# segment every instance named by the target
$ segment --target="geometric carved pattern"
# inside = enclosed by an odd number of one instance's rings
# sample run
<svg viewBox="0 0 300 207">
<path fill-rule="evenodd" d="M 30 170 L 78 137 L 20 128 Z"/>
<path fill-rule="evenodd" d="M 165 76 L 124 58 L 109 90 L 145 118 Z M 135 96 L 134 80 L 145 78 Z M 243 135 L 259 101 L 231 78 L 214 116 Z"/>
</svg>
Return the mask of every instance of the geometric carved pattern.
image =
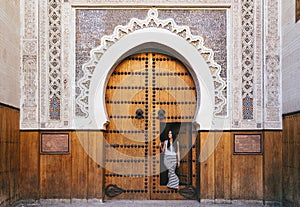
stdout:
<svg viewBox="0 0 300 207">
<path fill-rule="evenodd" d="M 243 113 L 243 119 L 253 119 L 253 95 L 254 89 L 253 85 L 254 77 L 253 73 L 254 61 L 254 22 L 253 13 L 254 9 L 253 0 L 243 0 L 242 3 L 242 95 L 243 109 L 242 107 Z"/>
<path fill-rule="evenodd" d="M 37 54 L 37 31 L 35 25 L 37 21 L 36 14 L 36 5 L 34 0 L 23 1 L 22 9 L 23 7 L 24 9 L 22 18 L 24 19 L 22 27 L 24 28 L 24 34 L 22 37 L 22 54 L 21 77 L 21 92 L 22 96 L 21 107 L 21 128 L 38 128 L 38 85 Z"/>
<path fill-rule="evenodd" d="M 61 26 L 61 3 L 56 0 L 49 0 L 49 58 L 49 112 L 49 116 L 50 120 L 60 120 L 60 114 L 61 92 L 61 87 L 62 83 L 61 78 L 61 31 L 62 33 Z"/>
<path fill-rule="evenodd" d="M 173 19 L 169 18 L 164 20 L 158 19 L 158 14 L 157 9 L 150 9 L 148 12 L 148 17 L 144 20 L 134 18 L 130 20 L 129 24 L 125 26 L 120 25 L 115 28 L 113 34 L 109 36 L 103 36 L 101 39 L 101 45 L 91 51 L 91 59 L 87 63 L 83 65 L 83 71 L 84 75 L 78 82 L 78 86 L 81 91 L 80 95 L 76 99 L 76 103 L 79 106 L 85 117 L 88 117 L 89 103 L 88 96 L 89 98 L 90 83 L 95 69 L 104 52 L 111 46 L 120 39 L 124 36 L 135 31 L 146 28 L 151 28 L 155 27 L 167 30 L 183 38 L 197 49 L 204 59 L 209 67 L 211 71 L 210 71 L 214 80 L 215 98 L 215 109 L 214 113 L 215 115 L 223 110 L 223 106 L 226 104 L 226 100 L 224 96 L 223 91 L 226 86 L 226 82 L 220 77 L 221 66 L 214 61 L 214 52 L 210 49 L 204 46 L 204 42 L 202 37 L 192 35 L 188 26 L 178 26 Z"/>
<path fill-rule="evenodd" d="M 40 92 L 39 97 L 40 102 L 39 117 L 40 122 L 39 124 L 41 128 L 46 128 L 50 119 L 49 112 L 49 80 L 48 76 L 49 70 L 49 66 L 48 68 L 49 60 L 49 55 L 48 51 L 49 45 L 49 32 L 48 28 L 49 22 L 49 16 L 48 12 L 49 2 L 47 1 L 43 1 L 39 2 L 39 19 L 38 24 L 39 32 L 38 37 L 39 35 L 39 51 L 43 51 L 39 53 L 39 59 L 40 63 L 39 76 L 40 80 L 39 89 Z"/>
<path fill-rule="evenodd" d="M 23 6 L 22 27 L 22 49 L 21 92 L 22 96 L 21 103 L 21 128 L 26 129 L 43 127 L 42 128 L 62 127 L 62 123 L 66 126 L 71 117 L 64 113 L 69 109 L 75 116 L 75 109 L 71 109 L 65 102 L 72 103 L 72 93 L 66 94 L 66 88 L 73 87 L 71 80 L 74 67 L 72 49 L 71 38 L 64 38 L 77 33 L 69 22 L 72 18 L 72 4 L 90 5 L 94 3 L 97 5 L 102 4 L 116 5 L 126 1 L 120 0 L 75 0 L 69 1 L 55 0 L 41 1 L 27 0 L 20 2 Z M 279 0 L 264 0 L 265 9 L 259 0 L 253 6 L 253 1 L 213 0 L 190 0 L 190 4 L 209 3 L 212 7 L 226 4 L 230 4 L 230 10 L 232 10 L 232 38 L 228 40 L 233 42 L 232 55 L 232 62 L 228 66 L 233 70 L 230 76 L 222 76 L 223 80 L 228 80 L 232 84 L 228 88 L 229 94 L 223 94 L 232 101 L 232 123 L 235 128 L 249 128 L 255 125 L 246 125 L 247 119 L 252 117 L 252 124 L 256 121 L 265 121 L 264 128 L 281 128 L 280 109 L 281 111 L 280 92 L 279 25 L 278 19 L 279 5 Z M 246 21 L 254 18 L 251 26 L 255 26 L 252 42 L 255 52 L 253 62 L 252 73 L 247 74 L 245 60 L 238 54 L 246 54 L 244 37 L 246 33 L 238 34 L 242 31 L 245 32 Z M 59 43 L 55 45 L 57 53 L 57 62 L 60 66 L 55 69 L 57 73 L 57 79 L 50 75 L 53 71 L 54 67 L 49 64 L 56 60 L 50 50 L 54 48 L 52 44 L 55 40 L 53 30 L 55 17 L 51 14 L 55 11 L 61 22 L 57 21 L 57 39 Z M 198 28 L 191 24 L 179 21 L 174 17 L 180 25 L 191 25 L 194 34 Z M 51 80 L 55 80 L 57 85 L 61 90 L 53 90 Z M 79 75 L 74 87 L 77 87 L 75 93 L 78 94 L 78 80 L 83 77 Z M 156 0 L 157 5 L 165 4 L 166 0 Z M 177 0 L 170 0 L 171 4 L 181 6 Z M 129 2 L 149 3 L 149 1 L 130 0 Z M 261 38 L 265 38 L 265 42 L 260 48 Z M 246 79 L 251 76 L 253 81 L 246 83 Z M 113 29 L 109 28 L 106 34 L 112 34 Z M 58 123 L 54 118 L 58 118 L 65 121 Z M 263 57 L 265 66 L 259 66 Z M 101 43 L 96 41 L 90 49 Z M 208 46 L 217 52 L 214 47 L 206 42 Z M 265 33 L 258 33 L 261 29 L 266 29 Z M 208 37 L 203 33 L 199 32 L 199 36 Z M 265 57 L 260 51 L 265 50 Z M 59 113 L 50 114 L 51 110 Z M 262 120 L 257 116 L 262 113 Z M 160 19 L 168 18 L 168 14 Z M 124 25 L 130 20 L 120 23 Z M 63 63 L 64 71 L 60 71 Z M 77 99 L 74 105 L 78 106 Z M 266 27 L 260 24 L 264 22 Z M 258 82 L 263 79 L 266 82 Z M 51 103 L 54 108 L 50 109 Z M 251 14 L 251 7 L 254 11 Z M 70 57 L 67 61 L 66 56 Z M 76 77 L 78 70 L 76 68 Z M 241 118 L 245 119 L 244 123 Z M 241 17 L 244 19 L 242 23 Z"/>
<path fill-rule="evenodd" d="M 73 0 L 74 3 L 83 4 L 81 3 L 98 4 L 104 4 L 109 5 L 113 4 L 115 5 L 119 4 L 120 5 L 129 4 L 129 3 L 133 5 L 142 4 L 158 5 L 160 4 L 164 5 L 167 3 L 166 2 L 170 5 L 177 4 L 181 6 L 184 3 L 188 2 L 188 4 L 214 4 L 218 5 L 223 4 L 227 4 L 232 1 L 228 0 L 192 0 L 186 1 L 180 0 L 182 1 L 174 0 L 167 0 L 169 1 L 163 0 L 151 0 L 153 1 L 145 0 L 129 0 L 131 1 L 125 0 Z"/>
<path fill-rule="evenodd" d="M 279 35 L 280 33 L 279 28 L 280 23 L 279 20 L 280 16 L 278 15 L 280 10 L 279 8 L 280 4 L 280 1 L 274 0 L 268 0 L 267 5 L 269 9 L 268 16 L 268 28 L 266 34 L 266 54 L 265 58 L 266 66 L 265 75 L 267 82 L 265 88 L 265 100 L 266 106 L 265 111 L 265 125 L 269 127 L 276 127 L 276 128 L 281 126 L 280 98 L 280 47 L 280 39 Z"/>
<path fill-rule="evenodd" d="M 62 6 L 62 23 L 63 21 L 62 28 L 62 37 L 60 37 L 64 40 L 61 42 L 62 50 L 62 73 L 61 80 L 63 80 L 61 87 L 62 91 L 61 94 L 62 96 L 60 112 L 61 112 L 61 124 L 59 124 L 64 126 L 65 127 L 69 127 L 72 122 L 70 121 L 71 119 L 70 115 L 73 113 L 72 110 L 73 98 L 69 98 L 73 96 L 72 93 L 72 85 L 73 73 L 70 72 L 70 68 L 73 68 L 73 64 L 72 57 L 69 55 L 74 53 L 71 50 L 69 42 L 71 41 L 70 36 L 71 36 L 70 31 L 72 27 L 72 25 L 68 24 L 69 22 L 72 17 L 71 13 L 72 15 L 71 5 L 65 1 L 64 0 L 64 4 Z"/>
<path fill-rule="evenodd" d="M 28 124 L 35 124 L 29 122 L 33 121 L 37 121 L 36 112 L 37 108 L 36 97 L 37 90 L 37 86 L 33 80 L 35 79 L 37 71 L 36 69 L 37 67 L 36 56 L 33 56 L 23 55 L 23 71 L 22 69 L 23 80 L 24 84 L 22 86 L 23 94 L 25 94 L 23 100 L 22 105 L 23 109 L 22 120 L 23 124 L 27 123 Z"/>
</svg>

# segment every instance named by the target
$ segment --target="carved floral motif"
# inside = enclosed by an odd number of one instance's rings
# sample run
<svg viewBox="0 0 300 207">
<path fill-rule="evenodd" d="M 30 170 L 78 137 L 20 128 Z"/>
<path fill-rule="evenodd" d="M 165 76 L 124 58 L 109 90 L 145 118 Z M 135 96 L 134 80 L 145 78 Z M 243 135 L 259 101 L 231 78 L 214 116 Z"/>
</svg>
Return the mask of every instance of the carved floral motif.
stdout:
<svg viewBox="0 0 300 207">
<path fill-rule="evenodd" d="M 81 91 L 79 96 L 76 98 L 76 102 L 79 106 L 85 117 L 89 116 L 88 112 L 89 106 L 89 83 L 93 75 L 95 69 L 100 59 L 107 49 L 124 36 L 138 30 L 153 27 L 164 29 L 169 31 L 183 38 L 188 42 L 195 47 L 205 60 L 207 64 L 211 71 L 212 76 L 214 80 L 215 92 L 215 114 L 221 111 L 226 103 L 226 98 L 224 97 L 223 90 L 226 86 L 226 82 L 220 77 L 221 66 L 215 62 L 214 57 L 214 53 L 211 49 L 204 46 L 204 42 L 202 37 L 191 34 L 190 28 L 187 26 L 179 26 L 174 20 L 170 18 L 162 20 L 158 18 L 158 10 L 153 8 L 148 11 L 148 15 L 145 20 L 141 20 L 136 18 L 132 18 L 129 23 L 125 26 L 119 25 L 115 28 L 113 34 L 109 35 L 106 35 L 101 38 L 101 45 L 91 50 L 91 59 L 87 63 L 83 65 L 83 70 L 84 76 L 78 81 L 78 85 Z"/>
<path fill-rule="evenodd" d="M 279 34 L 280 30 L 279 20 L 280 5 L 278 0 L 266 0 L 263 8 L 262 1 L 244 0 L 190 0 L 186 1 L 171 0 L 167 3 L 180 7 L 185 4 L 201 7 L 203 5 L 214 7 L 219 6 L 229 6 L 228 19 L 228 55 L 222 54 L 231 61 L 215 65 L 213 52 L 209 44 L 204 46 L 203 39 L 196 35 L 192 35 L 189 29 L 190 23 L 185 27 L 179 26 L 166 16 L 159 19 L 155 12 L 150 14 L 144 21 L 141 17 L 135 18 L 125 26 L 116 27 L 116 31 L 105 31 L 106 36 L 97 44 L 101 44 L 93 54 L 94 61 L 101 57 L 102 50 L 108 47 L 124 35 L 129 33 L 128 27 L 134 31 L 140 28 L 142 22 L 146 23 L 145 27 L 151 26 L 162 27 L 183 37 L 197 48 L 202 53 L 213 54 L 206 57 L 206 61 L 211 65 L 216 76 L 215 80 L 217 107 L 216 114 L 221 115 L 227 110 L 227 104 L 230 103 L 228 113 L 232 128 L 252 128 L 256 127 L 273 128 L 281 128 L 280 73 L 280 38 Z M 93 74 L 94 66 L 84 68 L 85 75 L 79 76 L 75 82 L 72 76 L 77 76 L 75 68 L 72 38 L 76 31 L 72 24 L 74 20 L 72 5 L 93 5 L 93 9 L 100 4 L 118 5 L 142 3 L 146 5 L 154 4 L 158 6 L 165 3 L 165 0 L 152 1 L 96 0 L 51 0 L 45 1 L 21 0 L 23 11 L 21 84 L 22 88 L 21 113 L 21 129 L 42 128 L 72 128 L 72 119 L 76 113 L 76 103 L 80 103 L 83 108 L 88 102 L 86 93 L 90 81 L 86 74 Z M 59 115 L 50 115 L 51 106 L 58 107 L 53 103 L 54 93 L 56 98 L 60 99 Z M 79 89 L 77 84 L 76 92 L 72 90 L 77 82 L 83 90 L 80 97 L 78 95 L 75 104 L 74 97 Z M 248 120 L 243 119 L 243 115 L 252 119 Z M 243 110 L 243 104 L 249 112 Z M 264 34 L 265 42 L 261 41 Z M 228 65 L 228 70 L 222 70 Z M 265 66 L 261 63 L 264 58 Z M 84 111 L 80 116 L 86 115 Z"/>
</svg>

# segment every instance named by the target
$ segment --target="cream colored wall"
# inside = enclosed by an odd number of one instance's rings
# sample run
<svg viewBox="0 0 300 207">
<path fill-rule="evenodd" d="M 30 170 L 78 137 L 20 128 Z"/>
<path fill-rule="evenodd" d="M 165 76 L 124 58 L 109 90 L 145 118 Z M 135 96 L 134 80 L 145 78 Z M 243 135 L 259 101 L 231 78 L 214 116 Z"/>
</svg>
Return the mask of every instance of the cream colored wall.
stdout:
<svg viewBox="0 0 300 207">
<path fill-rule="evenodd" d="M 20 102 L 20 2 L 17 0 L 1 0 L 0 3 L 0 79 L 1 77 L 0 86 L 0 103 L 6 104 L 12 106 L 19 108 Z"/>
<path fill-rule="evenodd" d="M 300 110 L 300 83 L 299 85 L 300 77 L 300 20 L 295 24 L 295 0 L 286 0 L 282 1 L 282 90 L 283 114 L 284 114 Z"/>
</svg>

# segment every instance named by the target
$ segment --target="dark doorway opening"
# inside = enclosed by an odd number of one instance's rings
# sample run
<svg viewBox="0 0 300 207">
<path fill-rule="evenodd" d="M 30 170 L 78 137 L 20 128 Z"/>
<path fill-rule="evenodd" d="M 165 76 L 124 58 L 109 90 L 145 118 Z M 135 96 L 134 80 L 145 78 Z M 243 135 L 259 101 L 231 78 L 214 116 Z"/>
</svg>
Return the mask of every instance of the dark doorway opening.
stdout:
<svg viewBox="0 0 300 207">
<path fill-rule="evenodd" d="M 173 131 L 176 135 L 174 142 L 177 141 L 179 142 L 180 158 L 181 156 L 180 167 L 176 167 L 176 173 L 179 178 L 179 186 L 185 186 L 192 185 L 192 181 L 193 171 L 192 164 L 193 160 L 192 155 L 192 148 L 194 144 L 192 138 L 192 123 L 188 122 L 174 122 L 170 123 L 162 122 L 160 124 L 160 142 L 163 143 L 167 139 L 169 130 Z M 164 155 L 162 152 L 160 155 L 160 185 L 163 186 L 167 185 L 168 179 L 168 170 L 165 166 L 163 161 L 164 159 Z"/>
</svg>

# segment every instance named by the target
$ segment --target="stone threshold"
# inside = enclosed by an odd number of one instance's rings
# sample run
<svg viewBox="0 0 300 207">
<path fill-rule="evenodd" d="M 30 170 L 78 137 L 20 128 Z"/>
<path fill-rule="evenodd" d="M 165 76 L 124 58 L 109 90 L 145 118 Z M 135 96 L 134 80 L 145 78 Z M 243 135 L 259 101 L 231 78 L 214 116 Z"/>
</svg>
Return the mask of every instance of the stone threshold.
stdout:
<svg viewBox="0 0 300 207">
<path fill-rule="evenodd" d="M 200 201 L 192 200 L 112 200 L 104 201 L 101 199 L 79 199 L 74 198 L 70 199 L 51 199 L 29 200 L 22 200 L 15 203 L 10 207 L 48 207 L 55 206 L 59 207 L 68 206 L 76 206 L 80 207 L 87 206 L 92 206 L 113 207 L 117 206 L 126 207 L 136 206 L 139 207 L 148 206 L 146 207 L 154 206 L 177 207 L 175 206 L 182 207 L 192 207 L 196 206 L 211 207 L 217 206 L 226 207 L 232 206 L 237 207 L 263 207 L 261 206 L 268 207 L 282 207 L 282 203 L 275 201 L 248 200 L 237 200 L 215 199 L 201 199 Z"/>
</svg>

